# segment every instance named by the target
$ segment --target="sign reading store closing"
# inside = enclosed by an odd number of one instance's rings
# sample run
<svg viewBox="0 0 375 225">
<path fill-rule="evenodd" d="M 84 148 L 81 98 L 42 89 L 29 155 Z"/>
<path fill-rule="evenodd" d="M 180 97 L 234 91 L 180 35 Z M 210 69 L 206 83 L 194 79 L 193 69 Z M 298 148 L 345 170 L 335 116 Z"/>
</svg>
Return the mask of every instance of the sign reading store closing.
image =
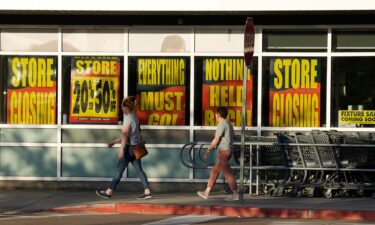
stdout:
<svg viewBox="0 0 375 225">
<path fill-rule="evenodd" d="M 270 97 L 269 102 L 270 111 L 269 116 L 270 126 L 277 127 L 318 127 L 320 123 L 321 91 L 321 60 L 318 58 L 272 58 L 270 61 Z"/>
<path fill-rule="evenodd" d="M 8 59 L 7 76 L 8 74 L 7 93 L 7 124 L 56 124 L 56 57 L 46 56 L 10 56 Z"/>
</svg>

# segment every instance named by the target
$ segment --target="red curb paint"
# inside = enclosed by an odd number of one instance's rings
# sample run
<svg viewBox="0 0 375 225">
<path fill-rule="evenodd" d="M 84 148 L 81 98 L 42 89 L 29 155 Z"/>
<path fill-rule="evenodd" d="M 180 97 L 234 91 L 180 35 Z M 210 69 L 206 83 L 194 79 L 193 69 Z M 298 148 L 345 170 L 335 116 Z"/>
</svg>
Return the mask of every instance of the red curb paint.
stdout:
<svg viewBox="0 0 375 225">
<path fill-rule="evenodd" d="M 293 218 L 304 219 L 308 217 L 308 210 L 304 209 L 287 209 L 289 208 L 283 209 L 274 209 L 262 208 L 264 209 L 259 209 L 261 210 L 265 213 L 266 217 L 275 218 Z"/>
<path fill-rule="evenodd" d="M 63 213 L 82 213 L 86 212 L 107 213 L 127 213 L 150 214 L 179 215 L 191 214 L 202 215 L 211 215 L 237 217 L 271 218 L 283 218 L 306 219 L 328 219 L 341 220 L 364 221 L 375 221 L 375 211 L 360 211 L 338 210 L 319 210 L 297 209 L 289 209 L 255 208 L 240 206 L 209 206 L 187 205 L 174 205 L 152 204 L 114 203 L 116 204 L 102 204 L 78 206 L 54 208 L 43 210 L 35 210 L 35 212 L 43 211 Z"/>
<path fill-rule="evenodd" d="M 375 221 L 375 212 L 373 211 L 344 211 L 336 210 L 338 211 L 330 210 L 309 210 L 309 213 L 308 218 L 313 219 L 332 219 L 349 220 L 364 221 L 366 220 L 371 221 Z"/>
<path fill-rule="evenodd" d="M 211 210 L 209 206 L 208 207 L 204 206 L 199 206 L 177 205 L 167 205 L 145 204 L 139 204 L 123 203 L 120 203 L 116 204 L 116 212 L 119 213 L 138 213 L 143 214 L 141 213 L 160 214 L 179 215 L 190 214 L 209 215 L 211 214 Z"/>
<path fill-rule="evenodd" d="M 212 214 L 215 215 L 219 215 L 241 217 L 254 217 L 263 218 L 267 217 L 272 218 L 307 218 L 307 210 L 301 209 L 277 209 L 259 208 L 237 207 L 221 207 L 215 206 L 213 207 L 212 208 Z"/>
</svg>

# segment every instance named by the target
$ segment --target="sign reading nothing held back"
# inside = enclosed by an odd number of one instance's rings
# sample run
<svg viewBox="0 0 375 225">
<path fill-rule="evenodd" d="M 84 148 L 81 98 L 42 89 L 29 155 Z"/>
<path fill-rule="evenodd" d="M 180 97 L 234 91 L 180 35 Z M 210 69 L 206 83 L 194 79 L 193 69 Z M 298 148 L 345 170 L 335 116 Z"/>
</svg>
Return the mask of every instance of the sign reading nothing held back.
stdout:
<svg viewBox="0 0 375 225">
<path fill-rule="evenodd" d="M 155 58 L 137 58 L 137 103 L 136 112 L 141 124 L 154 125 L 185 125 L 185 115 L 186 89 L 185 85 L 186 75 L 186 59 L 177 57 L 169 58 L 153 57 Z"/>
<path fill-rule="evenodd" d="M 320 97 L 321 83 L 321 60 L 318 58 L 272 58 L 270 62 L 270 112 L 269 116 L 270 126 L 279 127 L 318 127 L 320 124 L 320 107 L 321 101 Z"/>
<path fill-rule="evenodd" d="M 227 119 L 235 126 L 240 126 L 242 119 L 242 102 L 243 90 L 244 64 L 244 60 L 241 58 L 203 58 L 203 70 L 202 77 L 203 81 L 202 90 L 202 111 L 203 109 L 202 117 L 203 125 L 208 126 L 213 126 L 216 124 L 215 117 L 215 109 L 220 106 L 228 107 L 228 114 Z M 252 116 L 252 99 L 253 77 L 248 68 L 247 71 L 247 88 L 246 117 L 247 119 L 246 126 L 251 126 Z"/>
</svg>

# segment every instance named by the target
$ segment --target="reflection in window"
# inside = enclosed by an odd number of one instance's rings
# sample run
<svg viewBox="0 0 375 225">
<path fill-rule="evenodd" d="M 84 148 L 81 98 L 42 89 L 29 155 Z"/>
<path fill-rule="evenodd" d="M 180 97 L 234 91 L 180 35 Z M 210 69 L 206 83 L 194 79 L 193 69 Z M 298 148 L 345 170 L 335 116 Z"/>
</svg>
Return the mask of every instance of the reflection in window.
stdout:
<svg viewBox="0 0 375 225">
<path fill-rule="evenodd" d="M 185 52 L 185 42 L 180 36 L 176 35 L 170 35 L 165 37 L 162 43 L 161 52 Z"/>
<path fill-rule="evenodd" d="M 191 35 L 189 30 L 161 30 L 129 29 L 129 51 L 132 52 L 190 52 L 190 35 Z"/>
<path fill-rule="evenodd" d="M 332 122 L 334 126 L 365 127 L 374 127 L 374 122 L 370 121 L 365 122 L 365 115 L 362 115 L 364 111 L 375 110 L 375 57 L 338 57 L 332 59 L 332 114 Z M 349 113 L 357 113 L 357 116 L 345 117 Z M 344 117 L 339 118 L 340 110 Z M 363 120 L 361 121 L 352 121 L 354 120 Z M 356 112 L 361 111 L 359 114 Z M 348 112 L 347 110 L 351 111 L 353 112 Z"/>
<path fill-rule="evenodd" d="M 243 46 L 244 40 L 243 29 L 197 29 L 195 37 L 196 40 L 195 45 L 195 52 L 205 52 L 209 53 L 220 52 L 243 52 Z"/>
<path fill-rule="evenodd" d="M 38 51 L 45 52 L 50 52 L 57 51 L 58 47 L 57 41 L 58 37 L 56 29 L 2 29 L 1 36 L 1 51 L 29 51 L 34 52 Z"/>
<path fill-rule="evenodd" d="M 63 31 L 63 51 L 68 52 L 83 52 L 87 51 L 96 52 L 122 52 L 124 49 L 124 35 L 123 30 L 85 30 L 87 29 L 70 30 L 68 29 Z"/>
</svg>

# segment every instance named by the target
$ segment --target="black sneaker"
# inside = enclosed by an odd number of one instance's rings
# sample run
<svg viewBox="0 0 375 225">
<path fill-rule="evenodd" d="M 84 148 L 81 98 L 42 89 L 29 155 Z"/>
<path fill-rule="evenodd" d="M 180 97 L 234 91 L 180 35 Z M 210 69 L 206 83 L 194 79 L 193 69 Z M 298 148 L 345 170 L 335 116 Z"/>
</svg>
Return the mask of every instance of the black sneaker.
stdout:
<svg viewBox="0 0 375 225">
<path fill-rule="evenodd" d="M 96 190 L 96 194 L 100 197 L 107 198 L 107 199 L 111 198 L 111 195 L 108 195 L 105 190 Z"/>
<path fill-rule="evenodd" d="M 151 193 L 149 194 L 143 194 L 137 197 L 138 200 L 142 200 L 151 198 L 152 197 Z"/>
</svg>

